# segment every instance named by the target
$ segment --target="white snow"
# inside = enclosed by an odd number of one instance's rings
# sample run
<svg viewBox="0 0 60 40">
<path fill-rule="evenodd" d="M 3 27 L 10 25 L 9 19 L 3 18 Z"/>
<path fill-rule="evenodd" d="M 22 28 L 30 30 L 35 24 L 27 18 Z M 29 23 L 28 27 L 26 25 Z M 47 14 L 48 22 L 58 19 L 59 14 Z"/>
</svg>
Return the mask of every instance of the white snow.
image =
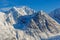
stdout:
<svg viewBox="0 0 60 40">
<path fill-rule="evenodd" d="M 55 40 L 54 37 L 57 36 L 59 36 L 60 34 L 60 24 L 57 22 L 47 14 L 42 10 L 41 11 L 36 13 L 33 9 L 32 9 L 24 6 L 20 8 L 14 7 L 9 10 L 5 12 L 0 12 L 0 40 L 49 40 L 54 39 Z M 53 37 L 53 38 L 52 39 L 52 37 Z M 60 37 L 58 37 L 58 38 L 59 38 Z"/>
</svg>

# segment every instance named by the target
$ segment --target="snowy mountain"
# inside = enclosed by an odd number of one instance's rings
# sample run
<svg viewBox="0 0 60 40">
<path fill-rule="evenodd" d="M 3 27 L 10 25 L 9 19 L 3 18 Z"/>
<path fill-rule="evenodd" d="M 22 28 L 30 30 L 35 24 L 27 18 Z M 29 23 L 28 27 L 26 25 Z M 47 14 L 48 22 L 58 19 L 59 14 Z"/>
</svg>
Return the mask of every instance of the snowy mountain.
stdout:
<svg viewBox="0 0 60 40">
<path fill-rule="evenodd" d="M 60 8 L 56 9 L 50 13 L 48 14 L 59 23 L 60 23 Z"/>
<path fill-rule="evenodd" d="M 60 24 L 55 21 L 53 18 L 52 18 L 47 14 L 45 12 L 41 10 L 41 11 L 37 12 L 32 9 L 27 7 L 26 6 L 20 7 L 20 8 L 14 7 L 10 9 L 7 11 L 4 12 L 2 11 L 2 12 L 0 12 L 0 31 L 2 31 L 0 32 L 0 40 L 50 40 L 50 39 L 54 39 L 55 40 L 56 36 L 58 36 L 59 37 L 60 36 Z M 59 35 L 59 36 L 58 35 Z"/>
</svg>

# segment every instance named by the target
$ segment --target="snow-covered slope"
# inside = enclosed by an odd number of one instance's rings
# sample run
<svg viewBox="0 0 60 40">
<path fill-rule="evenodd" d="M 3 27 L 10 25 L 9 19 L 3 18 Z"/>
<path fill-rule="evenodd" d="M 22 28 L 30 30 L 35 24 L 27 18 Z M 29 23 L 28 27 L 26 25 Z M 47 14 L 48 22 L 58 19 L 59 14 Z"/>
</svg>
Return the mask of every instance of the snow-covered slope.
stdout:
<svg viewBox="0 0 60 40">
<path fill-rule="evenodd" d="M 47 14 L 43 11 L 36 12 L 32 9 L 24 6 L 20 8 L 14 7 L 9 10 L 4 12 L 5 13 L 1 12 L 0 13 L 0 32 L 1 30 L 0 36 L 0 40 L 44 40 L 49 38 L 52 37 L 59 35 L 60 35 L 60 24 L 58 23 Z"/>
<path fill-rule="evenodd" d="M 6 16 L 5 13 L 1 12 L 0 13 L 0 40 L 16 40 L 16 35 L 15 37 L 16 33 L 15 35 L 15 30 L 12 25 L 8 24 L 6 20 Z"/>
<path fill-rule="evenodd" d="M 50 13 L 48 14 L 59 23 L 60 23 L 60 8 L 54 10 Z"/>
</svg>

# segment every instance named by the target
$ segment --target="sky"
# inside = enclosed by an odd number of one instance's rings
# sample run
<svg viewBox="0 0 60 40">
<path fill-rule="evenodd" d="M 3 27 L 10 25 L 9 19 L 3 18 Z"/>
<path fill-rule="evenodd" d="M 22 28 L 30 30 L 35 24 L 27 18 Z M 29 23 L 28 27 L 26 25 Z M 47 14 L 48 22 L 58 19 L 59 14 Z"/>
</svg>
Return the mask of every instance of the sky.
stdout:
<svg viewBox="0 0 60 40">
<path fill-rule="evenodd" d="M 37 11 L 43 10 L 49 13 L 51 11 L 57 8 L 60 8 L 60 0 L 0 0 L 0 8 L 4 8 L 17 6 L 15 7 L 26 6 L 27 6 Z"/>
</svg>

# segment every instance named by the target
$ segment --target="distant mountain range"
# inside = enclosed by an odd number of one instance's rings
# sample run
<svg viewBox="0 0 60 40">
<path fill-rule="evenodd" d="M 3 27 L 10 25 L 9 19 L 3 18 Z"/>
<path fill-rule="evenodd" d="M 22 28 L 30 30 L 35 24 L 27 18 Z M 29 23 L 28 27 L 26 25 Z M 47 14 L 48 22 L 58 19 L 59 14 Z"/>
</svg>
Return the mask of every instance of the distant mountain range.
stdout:
<svg viewBox="0 0 60 40">
<path fill-rule="evenodd" d="M 60 24 L 60 8 L 54 10 L 50 13 L 48 14 L 54 19 Z"/>
<path fill-rule="evenodd" d="M 48 14 L 43 11 L 43 10 L 37 12 L 34 10 L 28 7 L 24 6 L 19 8 L 15 7 L 10 8 L 6 11 L 7 10 L 0 10 L 0 40 L 60 40 L 59 36 L 60 38 L 60 19 L 59 21 L 60 17 L 59 19 L 60 11 L 60 9 L 55 10 Z"/>
</svg>

